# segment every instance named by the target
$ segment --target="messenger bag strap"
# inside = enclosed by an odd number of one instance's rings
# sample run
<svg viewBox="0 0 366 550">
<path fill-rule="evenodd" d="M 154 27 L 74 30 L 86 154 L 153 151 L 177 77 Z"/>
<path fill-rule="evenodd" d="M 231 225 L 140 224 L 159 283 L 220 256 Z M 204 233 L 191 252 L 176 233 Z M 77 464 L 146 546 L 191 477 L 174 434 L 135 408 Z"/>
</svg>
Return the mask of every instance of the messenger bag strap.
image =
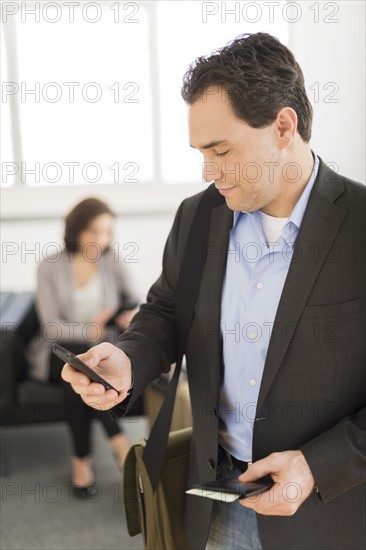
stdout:
<svg viewBox="0 0 366 550">
<path fill-rule="evenodd" d="M 153 426 L 144 451 L 143 458 L 150 480 L 153 491 L 156 492 L 165 455 L 172 417 L 177 387 L 181 370 L 182 360 L 184 355 L 195 304 L 197 299 L 202 275 L 207 255 L 207 245 L 210 225 L 211 213 L 213 208 L 222 204 L 224 200 L 212 183 L 203 194 L 197 208 L 189 233 L 177 285 L 175 314 L 176 326 L 176 364 L 174 373 L 168 385 L 165 398 Z"/>
</svg>

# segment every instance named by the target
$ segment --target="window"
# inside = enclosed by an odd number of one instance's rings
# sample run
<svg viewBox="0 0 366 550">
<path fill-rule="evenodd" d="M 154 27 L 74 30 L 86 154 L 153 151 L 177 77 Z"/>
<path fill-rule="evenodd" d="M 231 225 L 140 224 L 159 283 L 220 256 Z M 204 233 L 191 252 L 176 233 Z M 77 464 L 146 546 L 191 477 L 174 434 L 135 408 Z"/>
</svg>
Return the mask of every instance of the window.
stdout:
<svg viewBox="0 0 366 550">
<path fill-rule="evenodd" d="M 287 44 L 288 23 L 281 17 L 271 22 L 271 14 L 261 8 L 259 3 L 248 3 L 245 11 L 241 2 L 162 1 L 158 2 L 90 2 L 78 1 L 3 3 L 2 22 L 6 38 L 2 90 L 2 187 L 11 186 L 15 182 L 29 186 L 160 183 L 190 183 L 201 181 L 201 159 L 199 153 L 190 149 L 187 130 L 186 107 L 180 95 L 182 77 L 188 66 L 198 55 L 207 54 L 243 32 L 269 31 Z M 11 65 L 11 57 L 15 51 L 15 66 Z"/>
</svg>

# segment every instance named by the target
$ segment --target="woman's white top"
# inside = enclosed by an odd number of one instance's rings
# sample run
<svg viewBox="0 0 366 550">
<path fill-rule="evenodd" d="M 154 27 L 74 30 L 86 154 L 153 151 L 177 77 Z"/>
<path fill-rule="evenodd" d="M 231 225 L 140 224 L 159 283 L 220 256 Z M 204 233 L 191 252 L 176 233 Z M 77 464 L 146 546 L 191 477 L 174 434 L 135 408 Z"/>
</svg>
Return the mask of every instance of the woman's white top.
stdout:
<svg viewBox="0 0 366 550">
<path fill-rule="evenodd" d="M 99 269 L 85 285 L 74 289 L 73 295 L 75 322 L 86 324 L 91 322 L 103 309 L 103 291 L 101 275 Z"/>
</svg>

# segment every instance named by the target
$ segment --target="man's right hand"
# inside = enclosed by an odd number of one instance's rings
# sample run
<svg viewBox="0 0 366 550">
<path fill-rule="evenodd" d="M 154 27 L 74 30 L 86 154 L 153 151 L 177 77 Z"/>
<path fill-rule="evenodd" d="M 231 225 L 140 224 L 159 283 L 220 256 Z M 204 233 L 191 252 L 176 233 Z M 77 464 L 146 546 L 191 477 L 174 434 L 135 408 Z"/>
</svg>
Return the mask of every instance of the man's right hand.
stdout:
<svg viewBox="0 0 366 550">
<path fill-rule="evenodd" d="M 85 363 L 119 391 L 119 395 L 113 390 L 106 390 L 103 385 L 93 382 L 85 375 L 75 369 L 67 363 L 63 367 L 61 375 L 64 380 L 70 383 L 74 391 L 79 394 L 86 404 L 98 410 L 107 410 L 112 408 L 123 401 L 126 397 L 132 383 L 132 368 L 130 360 L 126 354 L 120 349 L 109 343 L 102 343 L 93 347 L 85 353 L 78 356 Z"/>
</svg>

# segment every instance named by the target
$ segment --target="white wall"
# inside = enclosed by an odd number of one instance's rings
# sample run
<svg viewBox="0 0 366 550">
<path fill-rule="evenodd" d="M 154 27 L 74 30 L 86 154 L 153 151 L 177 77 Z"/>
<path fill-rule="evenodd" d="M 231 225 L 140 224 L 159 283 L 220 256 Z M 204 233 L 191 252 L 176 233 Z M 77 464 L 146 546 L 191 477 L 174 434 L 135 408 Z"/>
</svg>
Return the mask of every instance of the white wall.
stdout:
<svg viewBox="0 0 366 550">
<path fill-rule="evenodd" d="M 93 193 L 105 198 L 119 214 L 115 238 L 123 243 L 135 242 L 139 248 L 137 255 L 138 262 L 126 264 L 136 282 L 137 287 L 143 296 L 160 272 L 162 249 L 177 206 L 184 196 L 188 196 L 204 188 L 197 175 L 197 186 L 128 186 L 118 189 L 114 187 L 83 189 L 70 187 L 62 189 L 7 189 L 2 191 L 2 217 L 1 230 L 2 252 L 13 248 L 14 255 L 1 255 L 1 290 L 25 290 L 34 288 L 36 268 L 48 242 L 62 242 L 62 215 L 81 197 Z M 314 95 L 310 96 L 314 107 L 314 126 L 312 147 L 325 161 L 336 163 L 343 174 L 361 181 L 365 179 L 365 109 L 364 105 L 365 39 L 365 3 L 360 1 L 342 2 L 302 2 L 292 3 L 301 6 L 301 19 L 290 27 L 290 45 L 304 71 L 307 86 L 319 83 L 319 102 L 314 102 Z M 333 88 L 324 91 L 323 87 L 333 82 L 340 88 L 334 96 L 338 103 L 327 103 L 325 97 Z M 310 7 L 319 6 L 319 22 L 314 21 L 315 13 Z M 331 19 L 338 19 L 338 23 L 324 22 L 327 16 Z M 28 249 L 35 249 L 41 253 L 25 254 Z M 339 12 L 332 16 L 333 8 L 339 8 Z"/>
<path fill-rule="evenodd" d="M 309 91 L 314 110 L 313 136 L 311 143 L 314 150 L 327 162 L 337 163 L 340 173 L 359 181 L 365 182 L 365 16 L 365 1 L 331 2 L 306 2 L 298 2 L 302 7 L 302 17 L 299 22 L 290 26 L 290 46 L 303 70 L 307 88 L 319 82 L 319 102 L 314 102 L 314 90 Z M 319 5 L 319 22 L 314 22 L 316 14 L 311 6 Z M 332 97 L 328 97 L 335 89 L 335 85 L 340 88 Z M 338 23 L 324 22 L 328 19 L 332 20 L 339 19 Z M 330 103 L 329 99 L 337 100 L 337 103 Z"/>
</svg>

